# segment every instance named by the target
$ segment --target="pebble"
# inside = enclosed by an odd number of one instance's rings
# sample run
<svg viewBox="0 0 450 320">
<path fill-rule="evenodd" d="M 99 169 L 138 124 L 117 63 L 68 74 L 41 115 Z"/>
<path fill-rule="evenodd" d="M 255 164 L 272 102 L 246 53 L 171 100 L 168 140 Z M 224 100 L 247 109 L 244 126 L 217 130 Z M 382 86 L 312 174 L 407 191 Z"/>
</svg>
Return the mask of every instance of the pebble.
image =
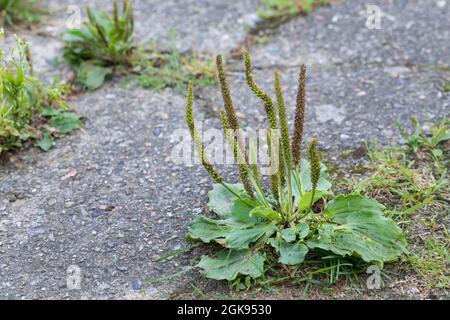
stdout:
<svg viewBox="0 0 450 320">
<path fill-rule="evenodd" d="M 136 290 L 137 291 L 141 289 L 142 288 L 142 284 L 140 280 L 136 279 L 135 278 L 132 282 L 132 286 L 133 290 Z"/>
<path fill-rule="evenodd" d="M 408 289 L 407 290 L 407 294 L 410 295 L 415 295 L 421 292 L 420 291 L 417 287 L 413 286 L 415 287 L 412 287 Z"/>
<path fill-rule="evenodd" d="M 163 112 L 156 112 L 155 115 L 156 118 L 160 120 L 167 120 L 169 119 L 169 115 L 167 113 Z"/>
<path fill-rule="evenodd" d="M 161 133 L 161 128 L 159 127 L 155 127 L 157 128 L 153 129 L 153 132 L 154 136 L 158 137 L 161 136 L 162 132 Z"/>
<path fill-rule="evenodd" d="M 118 270 L 122 272 L 126 272 L 128 269 L 126 266 L 120 265 L 116 263 L 115 265 L 117 269 Z"/>
</svg>

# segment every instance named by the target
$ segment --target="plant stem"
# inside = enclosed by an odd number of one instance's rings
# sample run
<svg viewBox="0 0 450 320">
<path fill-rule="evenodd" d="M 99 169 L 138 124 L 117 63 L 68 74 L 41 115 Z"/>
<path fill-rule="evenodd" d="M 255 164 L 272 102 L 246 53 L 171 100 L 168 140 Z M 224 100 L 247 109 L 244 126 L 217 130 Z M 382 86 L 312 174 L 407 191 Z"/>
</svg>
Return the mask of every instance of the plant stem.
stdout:
<svg viewBox="0 0 450 320">
<path fill-rule="evenodd" d="M 308 211 L 309 213 L 312 209 L 312 207 L 314 203 L 314 199 L 316 191 L 314 188 L 312 192 L 312 197 L 310 203 Z"/>
<path fill-rule="evenodd" d="M 225 189 L 247 204 L 251 206 L 255 205 L 248 199 L 244 198 L 240 195 L 237 193 L 224 182 L 220 183 Z"/>
</svg>

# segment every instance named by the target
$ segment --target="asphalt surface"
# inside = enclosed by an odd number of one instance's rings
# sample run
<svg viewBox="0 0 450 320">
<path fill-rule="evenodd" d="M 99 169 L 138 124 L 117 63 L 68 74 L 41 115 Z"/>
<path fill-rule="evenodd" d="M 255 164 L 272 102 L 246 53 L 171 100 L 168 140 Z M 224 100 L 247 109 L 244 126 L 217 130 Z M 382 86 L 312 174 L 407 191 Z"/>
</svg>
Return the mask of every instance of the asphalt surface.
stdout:
<svg viewBox="0 0 450 320">
<path fill-rule="evenodd" d="M 170 157 L 179 140 L 172 133 L 184 128 L 184 96 L 171 88 L 158 92 L 136 88 L 125 88 L 111 81 L 100 90 L 79 95 L 70 101 L 71 107 L 86 118 L 83 129 L 58 141 L 55 148 L 46 154 L 32 148 L 14 154 L 14 162 L 0 166 L 0 299 L 131 299 L 166 298 L 184 287 L 191 280 L 186 276 L 158 285 L 144 285 L 144 280 L 158 278 L 181 270 L 195 255 L 185 254 L 161 263 L 153 262 L 165 253 L 183 248 L 187 224 L 195 216 L 206 211 L 207 194 L 212 183 L 199 165 L 189 166 L 172 162 Z M 291 122 L 293 114 L 298 65 L 305 62 L 308 66 L 308 80 L 306 137 L 319 136 L 323 150 L 346 150 L 374 138 L 383 144 L 398 142 L 400 137 L 395 126 L 396 119 L 407 125 L 410 117 L 416 115 L 426 123 L 450 115 L 450 95 L 442 90 L 442 83 L 450 81 L 450 2 L 436 0 L 370 1 L 386 13 L 381 20 L 381 30 L 367 29 L 366 0 L 347 0 L 317 9 L 309 16 L 296 18 L 274 30 L 267 43 L 252 46 L 256 82 L 272 93 L 274 69 L 280 70 Z M 254 21 L 259 2 L 206 0 L 199 1 L 153 0 L 135 2 L 137 38 L 143 43 L 154 37 L 164 46 L 170 46 L 174 29 L 178 48 L 225 54 L 244 41 L 247 25 Z M 60 34 L 64 30 L 67 12 L 61 1 L 47 1 L 48 6 L 60 8 L 36 31 L 16 31 L 31 42 L 37 68 L 45 79 L 68 70 L 52 63 L 61 53 L 62 44 Z M 246 88 L 242 61 L 227 59 L 230 84 L 237 109 L 241 112 L 243 125 L 253 128 L 266 127 L 262 104 Z M 197 88 L 196 118 L 203 121 L 204 128 L 219 128 L 218 112 L 223 105 L 218 87 Z M 73 265 L 81 270 L 81 290 L 70 290 L 67 286 L 68 268 Z M 109 6 L 109 1 L 83 1 L 104 7 Z M 231 181 L 231 167 L 221 167 Z"/>
</svg>

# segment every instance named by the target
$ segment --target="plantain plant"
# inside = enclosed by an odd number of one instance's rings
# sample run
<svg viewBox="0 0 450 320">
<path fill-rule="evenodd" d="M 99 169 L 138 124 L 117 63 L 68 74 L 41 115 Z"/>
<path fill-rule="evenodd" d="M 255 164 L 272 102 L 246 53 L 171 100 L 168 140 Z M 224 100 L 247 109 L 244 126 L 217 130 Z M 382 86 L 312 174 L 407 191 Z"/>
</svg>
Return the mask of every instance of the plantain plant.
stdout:
<svg viewBox="0 0 450 320">
<path fill-rule="evenodd" d="M 134 21 L 132 4 L 130 0 L 123 0 L 122 13 L 119 13 L 119 6 L 116 0 L 113 2 L 113 11 L 112 15 L 102 11 L 94 10 L 89 7 L 86 9 L 88 20 L 84 22 L 82 28 L 78 29 L 68 29 L 64 35 L 64 41 L 65 45 L 64 54 L 65 58 L 78 74 L 80 82 L 90 89 L 95 89 L 100 87 L 104 82 L 106 77 L 112 74 L 114 68 L 121 66 L 130 64 L 130 57 L 135 45 L 133 34 L 134 30 Z"/>
<path fill-rule="evenodd" d="M 186 113 L 186 121 L 202 164 L 215 182 L 209 197 L 208 208 L 218 216 L 214 219 L 199 215 L 190 223 L 187 237 L 189 241 L 218 244 L 221 249 L 212 256 L 202 256 L 197 266 L 206 277 L 238 283 L 244 278 L 246 283 L 264 277 L 268 266 L 297 266 L 303 264 L 309 255 L 327 252 L 340 257 L 352 256 L 365 262 L 381 265 L 395 260 L 407 251 L 407 244 L 404 234 L 394 221 L 384 216 L 384 206 L 373 199 L 354 194 L 335 196 L 332 191 L 332 185 L 325 165 L 321 163 L 316 138 L 311 141 L 307 150 L 308 160 L 303 156 L 302 147 L 305 117 L 306 67 L 301 65 L 293 133 L 291 137 L 286 118 L 286 109 L 278 72 L 276 70 L 274 85 L 276 96 L 275 100 L 255 83 L 252 73 L 250 54 L 245 52 L 246 77 L 249 88 L 261 101 L 267 116 L 269 128 L 267 141 L 271 166 L 279 162 L 278 169 L 270 172 L 270 188 L 265 190 L 255 158 L 255 146 L 250 143 L 247 149 L 239 130 L 240 126 L 230 92 L 221 56 L 217 56 L 217 68 L 224 105 L 222 113 L 222 123 L 238 166 L 241 182 L 236 184 L 227 183 L 220 175 L 209 160 L 194 122 L 193 107 L 193 85 L 188 86 Z"/>
<path fill-rule="evenodd" d="M 12 51 L 9 57 L 5 56 L 3 51 L 0 47 L 0 154 L 4 152 L 21 146 L 24 141 L 34 139 L 39 147 L 44 150 L 50 149 L 53 145 L 53 138 L 59 135 L 68 133 L 80 126 L 80 118 L 77 114 L 66 111 L 68 107 L 65 101 L 66 88 L 64 84 L 48 86 L 41 82 L 34 76 L 32 59 L 30 49 L 27 43 L 16 37 L 16 46 Z M 0 30 L 0 45 L 3 38 L 3 30 Z"/>
<path fill-rule="evenodd" d="M 212 83 L 214 78 L 214 69 L 208 57 L 198 55 L 194 52 L 183 54 L 173 45 L 170 50 L 162 51 L 151 40 L 146 47 L 136 45 L 133 34 L 134 28 L 133 8 L 130 0 L 123 0 L 122 11 L 120 15 L 118 1 L 114 0 L 112 16 L 105 12 L 93 10 L 87 6 L 88 20 L 84 22 L 81 29 L 69 29 L 64 36 L 65 47 L 64 52 L 64 58 L 76 72 L 81 85 L 87 89 L 94 90 L 102 86 L 107 78 L 113 74 L 119 74 L 130 75 L 129 79 L 137 78 L 140 85 L 146 88 L 162 89 L 168 87 L 174 87 L 183 91 L 188 79 L 199 85 L 208 85 Z"/>
<path fill-rule="evenodd" d="M 12 26 L 18 23 L 23 22 L 33 23 L 39 21 L 39 15 L 43 13 L 42 9 L 40 9 L 38 0 L 0 0 L 0 25 Z"/>
</svg>

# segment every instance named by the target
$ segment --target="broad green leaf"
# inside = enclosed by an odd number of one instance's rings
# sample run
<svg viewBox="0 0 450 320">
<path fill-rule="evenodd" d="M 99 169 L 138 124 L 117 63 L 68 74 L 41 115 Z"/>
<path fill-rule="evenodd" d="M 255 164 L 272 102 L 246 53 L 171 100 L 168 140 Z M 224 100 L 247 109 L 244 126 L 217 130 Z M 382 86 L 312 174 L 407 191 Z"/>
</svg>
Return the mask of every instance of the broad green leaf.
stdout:
<svg viewBox="0 0 450 320">
<path fill-rule="evenodd" d="M 101 87 L 105 81 L 106 76 L 110 75 L 112 73 L 112 69 L 98 66 L 92 66 L 92 68 L 87 72 L 86 77 L 85 83 L 84 83 L 88 89 L 93 90 L 97 89 Z"/>
<path fill-rule="evenodd" d="M 308 191 L 300 200 L 298 204 L 298 205 L 302 211 L 305 210 L 309 209 L 310 203 L 311 205 L 311 200 L 313 192 L 312 191 Z M 313 203 L 314 203 L 323 198 L 327 196 L 330 196 L 334 194 L 330 191 L 325 191 L 317 190 L 314 194 L 314 199 Z"/>
<path fill-rule="evenodd" d="M 49 132 L 45 132 L 42 138 L 35 143 L 36 145 L 44 151 L 48 151 L 49 150 L 53 147 L 54 143 L 54 140 L 52 134 Z"/>
<path fill-rule="evenodd" d="M 62 112 L 51 118 L 49 125 L 54 128 L 58 129 L 59 132 L 65 134 L 70 132 L 80 127 L 81 123 L 80 116 L 75 113 L 69 112 Z"/>
<path fill-rule="evenodd" d="M 303 263 L 306 255 L 308 252 L 308 247 L 303 244 L 298 242 L 294 243 L 289 243 L 281 239 L 279 240 L 272 238 L 268 241 L 275 249 L 280 255 L 279 260 L 280 263 L 288 265 L 297 265 Z"/>
<path fill-rule="evenodd" d="M 41 112 L 43 116 L 48 117 L 54 117 L 65 111 L 63 109 L 45 108 Z"/>
<path fill-rule="evenodd" d="M 278 222 L 282 220 L 280 213 L 270 208 L 269 208 L 261 206 L 255 208 L 250 211 L 250 216 L 253 217 L 257 217 L 266 220 L 271 221 Z"/>
<path fill-rule="evenodd" d="M 247 202 L 240 199 L 236 199 L 231 209 L 231 216 L 238 221 L 245 222 L 249 222 L 253 223 L 258 222 L 258 219 L 250 215 L 251 210 L 257 205 L 258 205 L 257 202 L 247 198 Z M 253 205 L 248 204 L 253 202 Z"/>
<path fill-rule="evenodd" d="M 224 250 L 218 254 L 214 259 L 203 255 L 198 265 L 203 270 L 202 273 L 208 278 L 216 280 L 224 280 L 233 281 L 240 275 L 247 275 L 255 279 L 261 277 L 264 273 L 264 263 L 266 259 L 264 255 L 258 252 L 252 253 L 249 250 L 246 249 L 242 250 Z"/>
<path fill-rule="evenodd" d="M 286 242 L 290 243 L 295 241 L 297 236 L 295 230 L 294 230 L 291 228 L 286 228 L 281 231 L 281 236 Z"/>
<path fill-rule="evenodd" d="M 327 216 L 332 218 L 332 223 L 328 223 L 324 224 L 318 228 L 318 234 L 307 243 L 308 247 L 312 249 L 318 248 L 336 253 L 343 256 L 356 256 L 360 257 L 367 262 L 378 262 L 382 263 L 396 260 L 402 254 L 407 252 L 407 243 L 404 235 L 401 229 L 390 219 L 384 217 L 382 212 L 383 206 L 373 200 L 360 196 L 351 195 L 349 196 L 341 196 L 330 203 L 325 213 Z"/>
<path fill-rule="evenodd" d="M 310 177 L 310 166 L 308 160 L 302 159 L 300 163 L 300 170 L 301 172 L 299 176 L 296 171 L 292 170 L 292 193 L 295 198 L 295 206 L 297 207 L 300 205 L 303 210 L 308 208 L 311 200 L 312 192 L 312 185 Z M 316 191 L 315 197 L 315 201 L 316 201 L 323 197 L 333 194 L 331 190 L 332 186 L 327 167 L 323 164 L 321 164 L 321 173 L 320 177 Z M 299 188 L 296 182 L 298 180 L 301 184 L 301 188 Z M 300 190 L 303 196 L 300 200 Z"/>
<path fill-rule="evenodd" d="M 202 216 L 197 216 L 189 225 L 188 240 L 199 240 L 205 243 L 209 243 L 212 241 L 216 241 L 219 239 L 223 239 L 230 233 L 235 229 L 239 229 L 246 228 L 247 225 L 236 221 L 231 219 L 225 220 L 215 220 Z"/>
<path fill-rule="evenodd" d="M 309 225 L 306 223 L 301 223 L 296 226 L 298 230 L 299 236 L 301 240 L 305 239 L 309 234 L 310 230 Z"/>
<path fill-rule="evenodd" d="M 359 211 L 369 211 L 378 214 L 382 216 L 385 206 L 384 206 L 375 200 L 365 197 L 358 195 L 350 194 L 352 195 L 342 195 L 338 196 L 335 200 L 331 201 L 327 206 L 325 213 L 329 218 L 333 218 L 335 216 L 339 214 L 351 213 Z"/>
<path fill-rule="evenodd" d="M 221 220 L 215 220 L 207 218 L 203 216 L 199 216 L 190 223 L 189 228 L 188 239 L 193 240 L 199 240 L 206 243 L 214 241 L 228 248 L 237 249 L 248 249 L 249 245 L 255 242 L 265 235 L 268 236 L 272 235 L 275 231 L 275 224 L 266 224 L 242 223 L 233 219 Z"/>
<path fill-rule="evenodd" d="M 430 152 L 432 152 L 432 154 L 435 158 L 439 158 L 442 157 L 443 153 L 444 152 L 440 149 L 434 149 Z"/>
<path fill-rule="evenodd" d="M 209 198 L 208 207 L 209 210 L 215 213 L 222 218 L 227 218 L 232 217 L 234 203 L 238 199 L 235 195 L 231 193 L 220 184 L 214 184 L 212 190 L 208 193 Z M 228 187 L 238 194 L 246 194 L 242 184 L 227 184 Z"/>
<path fill-rule="evenodd" d="M 310 177 L 311 174 L 310 169 L 310 165 L 308 161 L 303 158 L 300 163 L 301 167 L 301 178 L 303 194 L 304 194 L 312 189 L 312 185 Z M 318 182 L 317 190 L 322 191 L 330 191 L 332 186 L 330 177 L 329 176 L 327 167 L 322 163 L 321 168 L 320 178 Z"/>
</svg>

